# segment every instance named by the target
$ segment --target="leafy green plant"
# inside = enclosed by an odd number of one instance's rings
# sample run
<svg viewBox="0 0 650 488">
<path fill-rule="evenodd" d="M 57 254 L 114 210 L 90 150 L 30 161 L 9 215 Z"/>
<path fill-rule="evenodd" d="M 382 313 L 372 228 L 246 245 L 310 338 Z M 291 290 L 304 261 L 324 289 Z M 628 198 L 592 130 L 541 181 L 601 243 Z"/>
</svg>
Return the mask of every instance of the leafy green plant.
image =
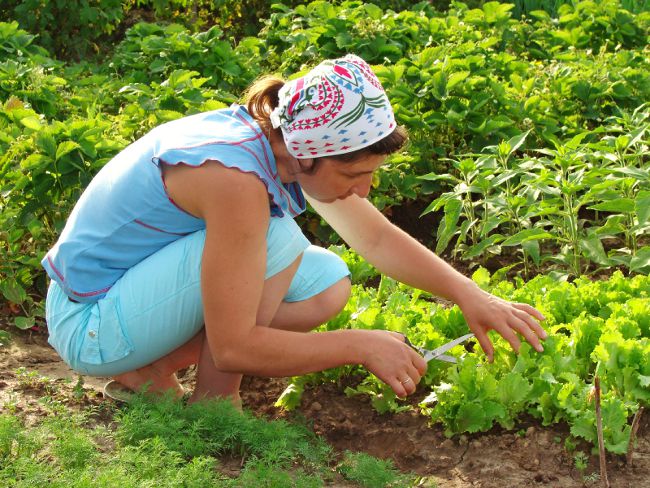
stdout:
<svg viewBox="0 0 650 488">
<path fill-rule="evenodd" d="M 450 352 L 461 360 L 457 365 L 436 361 L 431 361 L 419 387 L 422 393 L 429 392 L 420 405 L 422 412 L 444 425 L 448 435 L 486 431 L 497 425 L 510 429 L 516 428 L 518 419 L 524 415 L 534 415 L 546 426 L 561 421 L 569 422 L 573 436 L 596 442 L 595 414 L 591 397 L 593 375 L 597 372 L 602 379 L 603 398 L 602 403 L 606 448 L 613 453 L 625 453 L 630 433 L 629 419 L 637 409 L 650 401 L 650 322 L 646 312 L 650 303 L 650 280 L 644 274 L 627 279 L 618 271 L 608 280 L 594 282 L 581 278 L 572 283 L 540 275 L 526 283 L 519 279 L 514 283 L 490 276 L 483 268 L 472 276 L 483 287 L 498 295 L 519 302 L 532 304 L 547 317 L 544 325 L 549 333 L 542 355 L 537 353 L 526 343 L 516 356 L 506 341 L 495 335 L 491 336 L 496 347 L 494 364 L 488 363 L 476 344 L 457 347 Z M 377 290 L 354 286 L 349 304 L 342 313 L 324 327 L 329 330 L 340 328 L 388 329 L 405 333 L 413 343 L 432 349 L 466 333 L 468 329 L 460 309 L 433 304 L 427 295 L 384 278 Z M 300 397 L 306 385 L 340 381 L 343 374 L 355 379 L 346 383 L 345 394 L 368 396 L 379 413 L 403 411 L 412 407 L 396 397 L 386 385 L 360 368 L 337 368 L 323 373 L 296 378 L 277 404 L 290 409 L 300 406 Z"/>
<path fill-rule="evenodd" d="M 78 58 L 99 49 L 94 43 L 102 35 L 112 33 L 123 18 L 122 2 L 118 0 L 102 0 L 98 2 L 90 2 L 86 0 L 7 0 L 2 7 L 3 17 L 16 19 L 23 28 L 39 35 L 44 46 L 55 51 L 63 58 Z"/>
</svg>

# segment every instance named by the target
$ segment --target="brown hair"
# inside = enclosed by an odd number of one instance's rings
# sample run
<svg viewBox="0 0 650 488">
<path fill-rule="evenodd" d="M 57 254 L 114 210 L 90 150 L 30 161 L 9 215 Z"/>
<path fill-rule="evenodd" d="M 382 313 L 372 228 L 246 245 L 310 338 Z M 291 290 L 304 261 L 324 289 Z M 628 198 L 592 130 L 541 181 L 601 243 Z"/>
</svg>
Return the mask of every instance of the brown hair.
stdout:
<svg viewBox="0 0 650 488">
<path fill-rule="evenodd" d="M 273 109 L 279 105 L 279 98 L 278 93 L 285 83 L 283 79 L 279 77 L 271 75 L 267 75 L 260 78 L 251 85 L 247 90 L 244 97 L 248 113 L 256 120 L 265 133 L 269 133 L 272 128 L 270 120 L 270 115 Z M 280 131 L 280 128 L 275 130 Z"/>
<path fill-rule="evenodd" d="M 247 89 L 244 98 L 248 112 L 258 123 L 264 132 L 268 133 L 272 130 L 282 131 L 278 129 L 273 129 L 270 120 L 270 114 L 279 103 L 279 92 L 285 82 L 282 78 L 271 75 L 261 77 Z M 365 153 L 389 155 L 396 152 L 402 148 L 408 139 L 407 130 L 402 126 L 397 126 L 389 135 L 367 147 L 347 153 L 330 156 L 340 161 L 351 162 L 357 159 Z M 315 158 L 315 162 L 323 158 Z"/>
</svg>

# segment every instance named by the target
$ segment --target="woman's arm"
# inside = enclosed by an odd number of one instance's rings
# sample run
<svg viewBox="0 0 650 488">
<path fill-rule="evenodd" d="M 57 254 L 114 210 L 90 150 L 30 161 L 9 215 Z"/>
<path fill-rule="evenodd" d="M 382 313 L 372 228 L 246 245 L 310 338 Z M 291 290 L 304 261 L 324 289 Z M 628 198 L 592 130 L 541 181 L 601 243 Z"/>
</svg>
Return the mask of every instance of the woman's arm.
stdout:
<svg viewBox="0 0 650 488">
<path fill-rule="evenodd" d="M 404 396 L 407 392 L 399 380 L 411 377 L 416 384 L 426 367 L 421 358 L 397 336 L 383 331 L 356 331 L 348 330 L 320 333 L 300 333 L 275 329 L 257 323 L 257 313 L 262 299 L 266 261 L 266 235 L 269 222 L 269 198 L 265 187 L 256 176 L 225 168 L 218 164 L 209 164 L 185 172 L 182 179 L 175 178 L 175 184 L 168 180 L 168 187 L 174 191 L 173 198 L 181 207 L 206 220 L 206 238 L 202 262 L 201 279 L 207 339 L 216 367 L 222 371 L 267 376 L 292 376 L 348 364 L 363 364 L 392 387 L 398 395 Z"/>
<path fill-rule="evenodd" d="M 457 271 L 409 235 L 388 221 L 368 200 L 353 195 L 347 198 L 330 203 L 324 203 L 307 198 L 314 208 L 348 244 L 381 272 L 401 282 L 453 301 L 461 307 L 470 327 L 491 361 L 493 354 L 493 347 L 487 335 L 488 329 L 494 329 L 510 342 L 515 351 L 519 349 L 520 342 L 515 332 L 519 333 L 538 350 L 543 350 L 539 340 L 546 337 L 546 333 L 532 317 L 543 320 L 543 316 L 531 306 L 507 302 L 481 290 L 474 282 Z"/>
</svg>

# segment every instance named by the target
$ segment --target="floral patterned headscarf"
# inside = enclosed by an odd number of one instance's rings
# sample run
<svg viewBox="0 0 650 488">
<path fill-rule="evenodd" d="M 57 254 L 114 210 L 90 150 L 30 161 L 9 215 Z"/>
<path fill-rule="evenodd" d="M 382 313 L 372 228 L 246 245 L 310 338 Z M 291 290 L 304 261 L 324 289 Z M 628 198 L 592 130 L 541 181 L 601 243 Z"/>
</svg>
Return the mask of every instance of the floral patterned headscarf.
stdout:
<svg viewBox="0 0 650 488">
<path fill-rule="evenodd" d="M 342 58 L 322 62 L 304 76 L 286 83 L 279 92 L 279 104 L 271 114 L 271 122 L 274 128 L 281 128 L 288 152 L 296 158 L 315 158 L 347 153 L 367 147 L 389 135 L 396 126 L 393 110 L 381 84 L 367 63 L 356 55 L 348 55 Z"/>
</svg>

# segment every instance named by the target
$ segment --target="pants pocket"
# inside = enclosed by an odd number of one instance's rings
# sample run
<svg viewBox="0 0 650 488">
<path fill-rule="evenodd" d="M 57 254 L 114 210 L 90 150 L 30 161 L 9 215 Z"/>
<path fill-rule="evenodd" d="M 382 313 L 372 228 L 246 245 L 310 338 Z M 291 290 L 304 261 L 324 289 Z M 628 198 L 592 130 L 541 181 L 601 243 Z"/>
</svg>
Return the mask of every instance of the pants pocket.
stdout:
<svg viewBox="0 0 650 488">
<path fill-rule="evenodd" d="M 91 316 L 84 333 L 79 359 L 83 362 L 95 365 L 109 363 L 122 359 L 133 351 L 132 343 L 126 333 L 120 316 L 119 303 L 115 297 L 106 296 L 93 305 L 91 312 Z"/>
</svg>

